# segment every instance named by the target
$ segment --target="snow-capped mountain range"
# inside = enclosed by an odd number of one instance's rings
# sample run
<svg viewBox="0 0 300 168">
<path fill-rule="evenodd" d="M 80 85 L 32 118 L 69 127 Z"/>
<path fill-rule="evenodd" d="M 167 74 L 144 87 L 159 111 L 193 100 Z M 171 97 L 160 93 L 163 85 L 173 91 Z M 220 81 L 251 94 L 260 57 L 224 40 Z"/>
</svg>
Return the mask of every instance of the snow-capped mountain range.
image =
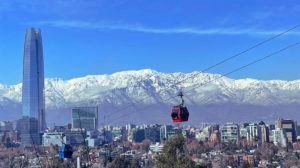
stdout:
<svg viewBox="0 0 300 168">
<path fill-rule="evenodd" d="M 191 117 L 194 113 L 193 124 L 202 121 L 218 122 L 218 120 L 226 121 L 230 119 L 236 120 L 236 115 L 242 115 L 241 118 L 247 120 L 272 119 L 276 117 L 281 117 L 283 113 L 288 117 L 298 117 L 297 108 L 300 115 L 300 80 L 291 81 L 275 80 L 266 81 L 251 79 L 242 79 L 236 80 L 225 77 L 221 78 L 219 74 L 213 74 L 198 72 L 186 73 L 163 73 L 148 69 L 136 71 L 125 71 L 107 75 L 91 75 L 80 78 L 68 80 L 64 80 L 57 78 L 45 79 L 46 110 L 48 123 L 53 123 L 52 119 L 59 123 L 70 122 L 70 116 L 71 108 L 75 106 L 99 106 L 99 110 L 100 116 L 106 115 L 108 120 L 116 123 L 135 122 L 169 122 L 169 111 L 171 106 L 179 103 L 179 98 L 175 97 L 179 91 L 183 91 L 186 104 L 190 109 Z M 0 117 L 6 120 L 16 119 L 21 116 L 22 84 L 12 85 L 4 85 L 0 84 Z M 259 115 L 264 113 L 265 111 L 266 115 Z"/>
</svg>

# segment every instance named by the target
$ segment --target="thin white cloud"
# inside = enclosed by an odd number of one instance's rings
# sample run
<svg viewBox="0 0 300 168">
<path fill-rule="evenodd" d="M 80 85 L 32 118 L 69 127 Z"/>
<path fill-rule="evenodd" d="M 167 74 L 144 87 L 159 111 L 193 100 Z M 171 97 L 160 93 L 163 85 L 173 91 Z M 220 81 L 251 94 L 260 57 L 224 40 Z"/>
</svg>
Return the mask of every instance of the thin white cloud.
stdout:
<svg viewBox="0 0 300 168">
<path fill-rule="evenodd" d="M 34 24 L 40 26 L 46 25 L 47 26 L 66 28 L 78 28 L 87 29 L 110 30 L 120 30 L 133 31 L 149 33 L 162 34 L 181 34 L 186 33 L 184 34 L 206 35 L 267 35 L 278 34 L 283 31 L 271 31 L 251 29 L 229 28 L 220 28 L 204 29 L 192 27 L 188 27 L 166 28 L 158 28 L 146 27 L 135 24 L 136 25 L 120 24 L 113 24 L 99 23 L 95 23 L 79 21 L 41 21 Z M 293 32 L 289 32 L 289 34 L 298 35 L 300 35 L 300 31 L 291 31 Z"/>
</svg>

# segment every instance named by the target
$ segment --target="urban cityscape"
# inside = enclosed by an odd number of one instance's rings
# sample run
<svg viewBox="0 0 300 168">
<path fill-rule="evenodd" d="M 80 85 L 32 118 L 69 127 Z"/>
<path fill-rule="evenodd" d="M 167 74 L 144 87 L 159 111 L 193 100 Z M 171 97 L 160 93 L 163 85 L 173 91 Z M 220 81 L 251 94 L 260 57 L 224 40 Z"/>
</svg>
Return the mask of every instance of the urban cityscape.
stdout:
<svg viewBox="0 0 300 168">
<path fill-rule="evenodd" d="M 19 80 L 5 72 L 5 61 L 13 58 L 1 55 L 16 51 L 0 39 L 0 60 L 4 63 L 0 64 L 0 79 L 10 84 L 0 85 L 0 167 L 7 168 L 160 168 L 300 168 L 300 125 L 298 124 L 300 115 L 300 82 L 298 57 L 285 61 L 278 57 L 285 55 L 286 60 L 288 56 L 299 55 L 299 26 L 292 19 L 279 29 L 269 30 L 263 27 L 265 21 L 269 21 L 275 16 L 286 18 L 291 15 L 300 12 L 300 6 L 286 6 L 280 3 L 268 8 L 268 3 L 262 3 L 262 10 L 269 9 L 268 13 L 257 13 L 249 15 L 245 9 L 256 10 L 247 6 L 239 10 L 242 16 L 246 15 L 250 19 L 243 24 L 253 25 L 252 18 L 259 26 L 243 29 L 240 25 L 233 28 L 218 28 L 206 29 L 204 25 L 192 28 L 176 26 L 172 28 L 157 28 L 142 26 L 137 23 L 124 25 L 125 18 L 138 19 L 147 20 L 155 26 L 173 25 L 173 21 L 162 22 L 162 13 L 168 11 L 171 2 L 144 5 L 137 3 L 112 2 L 100 1 L 96 3 L 79 1 L 73 4 L 55 0 L 55 4 L 35 1 L 18 6 L 7 1 L 0 5 L 0 13 L 8 12 L 13 19 L 13 6 L 29 15 L 35 8 L 46 20 L 22 23 L 22 36 L 12 30 L 7 37 L 3 34 L 3 39 L 15 38 L 24 40 L 22 54 L 15 59 L 22 63 L 22 72 L 16 71 L 22 82 L 15 85 L 11 80 Z M 229 8 L 223 11 L 227 3 L 181 2 L 168 12 L 182 20 L 182 26 L 195 21 L 199 15 L 208 24 L 207 18 L 222 17 L 222 21 L 218 20 L 220 27 L 230 23 L 233 18 L 240 20 L 231 1 Z M 201 56 L 200 60 L 207 63 L 200 65 L 208 67 L 200 71 L 193 67 L 194 57 L 202 51 L 193 53 L 185 44 L 186 40 L 197 41 L 203 37 L 202 47 L 196 46 L 193 50 L 202 49 L 210 58 Z M 104 49 L 117 55 L 121 53 L 128 57 L 117 60 L 114 55 L 96 61 L 87 55 L 99 52 L 99 43 Z M 126 9 L 126 12 L 116 9 L 120 22 L 97 22 L 89 17 L 101 16 L 112 19 L 116 16 L 109 8 Z M 142 62 L 146 62 L 142 67 L 157 67 L 161 72 L 150 69 L 124 71 Z M 233 64 L 216 72 L 211 70 L 235 59 L 243 59 Z M 115 73 L 101 75 L 93 70 L 102 68 Z M 53 76 L 59 72 L 63 75 L 68 74 L 68 67 L 72 67 L 71 73 L 62 79 Z M 154 58 L 146 56 L 159 52 L 173 56 L 164 58 L 160 53 Z M 104 42 L 98 43 L 96 34 L 106 35 Z M 239 50 L 232 47 L 233 54 L 228 57 L 230 43 L 234 43 Z M 251 59 L 241 56 L 258 49 Z M 233 12 L 234 17 L 224 18 L 222 14 Z M 214 43 L 227 54 L 220 52 L 210 45 Z M 219 14 L 207 15 L 211 9 L 218 10 Z M 136 56 L 133 51 L 145 53 L 143 58 Z M 264 51 L 260 49 L 274 40 L 276 44 L 268 45 Z M 230 76 L 245 72 L 245 80 L 240 76 Z M 49 59 L 56 49 L 59 56 Z M 76 15 L 78 19 L 68 20 L 70 15 Z M 83 71 L 87 73 L 85 77 L 78 78 Z M 100 8 L 106 13 L 96 14 Z M 50 21 L 53 16 L 61 20 Z M 143 6 L 138 12 L 132 9 Z M 168 49 L 158 49 L 165 44 Z M 9 67 L 10 71 L 15 74 L 14 68 Z M 223 44 L 218 44 L 220 35 Z M 134 51 L 123 49 L 133 47 Z M 212 55 L 224 54 L 217 58 Z M 199 14 L 200 9 L 207 12 Z M 267 64 L 273 61 L 275 66 Z M 46 72 L 53 69 L 53 74 Z M 260 2 L 252 2 L 258 6 Z M 56 71 L 62 65 L 62 70 Z M 273 71 L 263 72 L 273 68 Z M 254 71 L 249 73 L 248 68 Z M 278 21 L 273 20 L 272 25 Z M 69 38 L 68 43 L 64 40 Z"/>
<path fill-rule="evenodd" d="M 74 107 L 72 110 L 72 118 L 69 124 L 46 129 L 41 136 L 40 144 L 36 144 L 35 149 L 33 146 L 21 147 L 24 142 L 21 138 L 22 133 L 20 120 L 12 122 L 6 121 L 1 121 L 1 136 L 3 146 L 1 152 L 1 167 L 9 166 L 10 167 L 38 167 L 42 165 L 47 167 L 75 167 L 78 163 L 81 167 L 154 167 L 158 161 L 157 159 L 162 157 L 169 140 L 182 137 L 184 154 L 189 156 L 191 162 L 181 163 L 183 167 L 224 167 L 228 166 L 235 167 L 280 167 L 278 166 L 290 167 L 297 166 L 300 155 L 299 131 L 300 129 L 296 121 L 289 119 L 280 119 L 269 124 L 265 124 L 262 120 L 258 123 L 227 123 L 223 125 L 203 123 L 198 127 L 151 124 L 152 125 L 140 125 L 128 124 L 124 126 L 118 126 L 106 125 L 99 128 L 95 122 L 98 118 L 97 113 L 98 107 Z M 58 160 L 58 147 L 66 144 L 71 145 L 74 151 L 73 156 L 68 160 Z M 161 165 L 171 163 L 159 161 Z M 88 154 L 84 153 L 86 149 L 90 152 Z M 81 157 L 81 163 L 76 160 Z M 87 158 L 81 156 L 87 154 Z M 88 149 L 84 148 L 85 144 Z M 80 115 L 81 119 L 77 119 Z"/>
</svg>

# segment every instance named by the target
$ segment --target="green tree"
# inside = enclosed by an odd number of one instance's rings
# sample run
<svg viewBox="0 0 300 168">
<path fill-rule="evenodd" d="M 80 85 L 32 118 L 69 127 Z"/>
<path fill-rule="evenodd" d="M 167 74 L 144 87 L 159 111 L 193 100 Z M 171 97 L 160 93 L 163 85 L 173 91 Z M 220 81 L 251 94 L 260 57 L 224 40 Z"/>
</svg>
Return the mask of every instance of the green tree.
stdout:
<svg viewBox="0 0 300 168">
<path fill-rule="evenodd" d="M 293 144 L 290 142 L 287 143 L 286 151 L 288 152 L 293 150 Z"/>
<path fill-rule="evenodd" d="M 128 168 L 130 164 L 129 160 L 127 159 L 122 158 L 122 157 L 119 156 L 115 158 L 112 162 L 113 163 L 108 164 L 107 168 Z"/>
<path fill-rule="evenodd" d="M 129 159 L 121 157 L 122 156 L 119 156 L 115 158 L 112 162 L 113 163 L 108 164 L 107 168 L 140 168 L 141 166 L 139 164 L 139 160 L 135 159 L 134 158 L 131 162 Z"/>
<path fill-rule="evenodd" d="M 240 168 L 249 168 L 250 166 L 248 162 L 244 162 L 240 164 L 239 167 Z"/>
<path fill-rule="evenodd" d="M 198 155 L 199 154 L 204 153 L 206 153 L 212 150 L 212 148 L 206 143 L 201 142 L 198 144 L 200 144 L 197 150 Z"/>
<path fill-rule="evenodd" d="M 184 149 L 185 140 L 181 133 L 177 135 L 173 136 L 165 145 L 163 149 L 162 154 L 158 156 L 157 161 L 156 163 L 158 168 L 192 168 L 196 167 L 195 163 L 189 156 L 185 154 Z"/>
<path fill-rule="evenodd" d="M 298 152 L 296 152 L 295 155 L 299 161 L 300 157 L 300 156 Z"/>
<path fill-rule="evenodd" d="M 140 165 L 140 161 L 137 159 L 133 159 L 130 164 L 130 168 L 140 168 L 141 166 Z"/>
<path fill-rule="evenodd" d="M 64 161 L 64 160 L 56 156 L 52 156 L 51 158 L 48 158 L 48 161 L 43 162 L 42 166 L 48 168 L 60 168 L 71 167 L 65 162 Z"/>
<path fill-rule="evenodd" d="M 142 141 L 141 146 L 142 150 L 146 152 L 147 154 L 149 152 L 151 141 L 147 139 L 146 139 Z"/>
</svg>

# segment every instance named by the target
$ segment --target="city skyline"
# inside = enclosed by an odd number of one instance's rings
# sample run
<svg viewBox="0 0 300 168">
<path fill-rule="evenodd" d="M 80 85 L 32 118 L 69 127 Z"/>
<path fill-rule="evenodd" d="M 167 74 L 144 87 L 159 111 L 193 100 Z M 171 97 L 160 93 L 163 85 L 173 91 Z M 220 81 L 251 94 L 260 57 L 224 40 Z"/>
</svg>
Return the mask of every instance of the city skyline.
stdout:
<svg viewBox="0 0 300 168">
<path fill-rule="evenodd" d="M 114 168 L 122 167 L 139 168 L 253 168 L 287 167 L 294 168 L 300 166 L 300 73 L 299 58 L 300 40 L 300 2 L 296 0 L 285 1 L 267 0 L 240 1 L 220 0 L 203 1 L 195 0 L 184 1 L 176 0 L 96 0 L 90 1 L 82 0 L 20 1 L 2 0 L 0 6 L 0 167 L 11 167 Z"/>
</svg>

